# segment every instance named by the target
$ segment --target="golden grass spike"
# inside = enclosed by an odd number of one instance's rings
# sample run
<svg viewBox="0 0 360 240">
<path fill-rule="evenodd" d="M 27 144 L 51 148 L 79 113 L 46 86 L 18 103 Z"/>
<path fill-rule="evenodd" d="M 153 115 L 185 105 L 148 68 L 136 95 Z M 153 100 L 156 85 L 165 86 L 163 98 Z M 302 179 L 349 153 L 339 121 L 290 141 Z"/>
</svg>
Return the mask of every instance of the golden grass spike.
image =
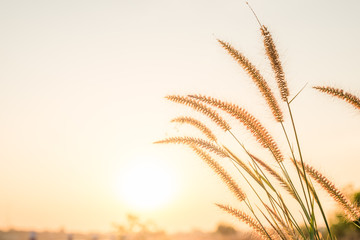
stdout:
<svg viewBox="0 0 360 240">
<path fill-rule="evenodd" d="M 267 83 L 263 77 L 253 64 L 241 53 L 234 48 L 228 43 L 225 42 L 221 40 L 217 40 L 228 52 L 241 66 L 248 74 L 256 85 L 265 99 L 270 108 L 272 113 L 277 121 L 279 122 L 283 122 L 283 114 L 270 88 Z"/>
<path fill-rule="evenodd" d="M 189 95 L 189 97 L 193 98 L 211 105 L 216 107 L 228 113 L 234 117 L 242 123 L 253 135 L 262 146 L 269 149 L 273 154 L 276 160 L 280 162 L 283 161 L 284 158 L 282 154 L 275 141 L 266 129 L 257 119 L 245 110 L 237 105 L 221 101 L 221 100 L 210 97 L 199 95 Z"/>
<path fill-rule="evenodd" d="M 285 75 L 283 69 L 276 46 L 270 33 L 267 28 L 263 25 L 262 25 L 261 29 L 261 33 L 263 37 L 263 41 L 266 53 L 267 56 L 270 61 L 272 68 L 274 72 L 277 83 L 280 91 L 281 97 L 283 101 L 287 101 L 288 95 L 289 97 L 289 92 L 285 78 Z"/>
<path fill-rule="evenodd" d="M 322 174 L 311 166 L 307 164 L 304 163 L 305 169 L 305 170 L 310 176 L 312 178 L 326 191 L 327 191 L 330 196 L 343 208 L 348 219 L 352 221 L 357 221 L 360 217 L 360 208 L 356 205 L 351 203 L 349 199 L 347 199 L 341 191 L 328 179 Z M 296 161 L 299 166 L 302 166 L 300 161 Z"/>
<path fill-rule="evenodd" d="M 205 140 L 199 138 L 189 137 L 171 137 L 166 139 L 155 142 L 153 143 L 158 144 L 167 144 L 171 143 L 176 144 L 183 144 L 191 146 L 195 146 L 204 148 L 216 154 L 221 157 L 225 158 L 229 156 L 228 155 L 226 151 L 219 147 Z"/>
<path fill-rule="evenodd" d="M 250 153 L 251 158 L 259 164 L 276 179 L 277 179 L 282 187 L 292 196 L 296 199 L 298 199 L 297 198 L 294 192 L 291 188 L 289 184 L 274 170 L 268 165 L 266 163 L 255 156 L 251 154 Z"/>
<path fill-rule="evenodd" d="M 222 180 L 227 186 L 234 195 L 239 201 L 243 201 L 246 199 L 246 195 L 233 179 L 225 170 L 224 168 L 213 159 L 212 160 L 211 156 L 197 147 L 196 146 L 192 146 L 192 148 L 196 153 L 198 155 L 215 171 L 215 173 L 219 175 Z"/>
<path fill-rule="evenodd" d="M 258 176 L 240 159 L 225 146 L 223 145 L 222 147 L 226 150 L 232 159 L 242 168 L 257 182 L 260 184 L 260 180 Z"/>
<path fill-rule="evenodd" d="M 360 98 L 354 95 L 344 91 L 343 89 L 333 88 L 334 87 L 318 86 L 314 86 L 313 88 L 325 93 L 326 93 L 335 97 L 337 97 L 344 100 L 352 105 L 356 108 L 360 110 Z"/>
<path fill-rule="evenodd" d="M 253 219 L 252 217 L 241 211 L 233 208 L 232 207 L 220 204 L 216 204 L 219 208 L 232 215 L 239 219 L 241 221 L 245 223 L 253 229 L 261 238 L 262 239 L 271 239 L 269 236 L 262 227 L 257 220 Z"/>
<path fill-rule="evenodd" d="M 206 106 L 198 101 L 197 100 L 182 96 L 174 95 L 164 97 L 171 101 L 189 106 L 195 110 L 200 112 L 207 116 L 225 131 L 230 130 L 231 128 L 229 124 L 216 112 L 212 109 Z"/>
<path fill-rule="evenodd" d="M 197 128 L 202 132 L 211 140 L 215 142 L 217 141 L 217 139 L 216 137 L 208 127 L 200 121 L 191 117 L 187 117 L 181 116 L 170 121 L 173 122 L 186 123 L 191 125 Z"/>
</svg>

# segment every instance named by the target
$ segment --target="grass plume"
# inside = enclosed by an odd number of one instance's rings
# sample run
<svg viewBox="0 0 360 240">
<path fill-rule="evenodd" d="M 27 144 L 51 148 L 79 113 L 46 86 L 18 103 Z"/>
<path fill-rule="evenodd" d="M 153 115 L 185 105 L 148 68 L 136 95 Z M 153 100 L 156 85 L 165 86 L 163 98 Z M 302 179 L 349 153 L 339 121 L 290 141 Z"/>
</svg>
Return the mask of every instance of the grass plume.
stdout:
<svg viewBox="0 0 360 240">
<path fill-rule="evenodd" d="M 237 218 L 241 221 L 245 223 L 249 226 L 258 234 L 261 239 L 271 240 L 272 239 L 262 226 L 261 226 L 257 220 L 253 219 L 253 218 L 242 211 L 225 205 L 220 204 L 216 204 L 217 206 L 226 212 L 232 215 Z"/>
<path fill-rule="evenodd" d="M 210 155 L 195 146 L 192 146 L 192 148 L 198 156 L 199 156 L 213 169 L 215 173 L 219 175 L 222 180 L 227 186 L 237 199 L 241 202 L 245 200 L 246 199 L 246 195 L 234 180 L 226 171 L 224 168 L 213 159 L 212 159 Z"/>
<path fill-rule="evenodd" d="M 208 127 L 200 121 L 194 118 L 190 117 L 186 117 L 180 116 L 182 117 L 175 118 L 170 122 L 174 122 L 183 123 L 189 124 L 195 127 L 205 134 L 207 137 L 209 139 L 215 142 L 217 141 L 217 139 L 216 137 Z"/>
<path fill-rule="evenodd" d="M 313 88 L 319 91 L 327 94 L 341 99 L 344 100 L 355 107 L 356 109 L 360 110 L 360 98 L 348 92 L 345 92 L 343 89 L 335 88 L 327 86 L 314 86 Z"/>
<path fill-rule="evenodd" d="M 263 37 L 263 41 L 266 53 L 267 56 L 270 61 L 280 92 L 282 100 L 286 102 L 288 98 L 289 94 L 289 90 L 287 86 L 287 83 L 285 79 L 285 75 L 283 69 L 276 46 L 270 33 L 267 28 L 263 25 L 261 28 L 261 33 Z"/>
<path fill-rule="evenodd" d="M 349 199 L 347 199 L 343 193 L 326 177 L 313 167 L 307 164 L 305 164 L 305 169 L 306 171 L 310 176 L 312 178 L 343 208 L 349 220 L 353 221 L 357 221 L 360 217 L 360 208 L 354 204 L 351 203 Z M 302 164 L 298 162 L 296 162 L 300 165 Z"/>
<path fill-rule="evenodd" d="M 225 131 L 230 130 L 230 126 L 220 115 L 210 108 L 200 103 L 200 102 L 190 98 L 177 95 L 171 95 L 164 97 L 167 99 L 174 102 L 186 105 L 192 108 L 197 111 L 202 113 L 207 116 L 220 127 Z"/>
<path fill-rule="evenodd" d="M 205 140 L 199 138 L 189 137 L 171 137 L 166 139 L 154 142 L 156 144 L 171 144 L 169 143 L 176 144 L 183 144 L 191 146 L 195 146 L 199 147 L 204 148 L 216 154 L 221 157 L 228 157 L 228 155 L 226 151 L 214 144 Z"/>
<path fill-rule="evenodd" d="M 215 98 L 210 97 L 201 95 L 189 95 L 190 97 L 206 103 L 216 107 L 226 112 L 241 122 L 253 135 L 262 146 L 269 149 L 275 157 L 277 161 L 281 162 L 284 158 L 278 146 L 273 138 L 263 125 L 252 115 L 244 109 L 240 107 L 235 104 L 228 103 Z"/>
<path fill-rule="evenodd" d="M 242 53 L 237 50 L 231 45 L 221 40 L 217 40 L 222 46 L 240 65 L 248 74 L 252 79 L 265 99 L 267 103 L 270 108 L 273 115 L 278 122 L 283 122 L 283 114 L 275 97 L 273 93 L 268 84 L 259 71 Z"/>
<path fill-rule="evenodd" d="M 278 144 L 278 139 L 275 140 L 261 122 L 241 106 L 208 96 L 197 94 L 184 96 L 174 95 L 165 96 L 168 100 L 188 106 L 206 116 L 232 137 L 237 145 L 252 161 L 246 162 L 242 161 L 232 149 L 224 144 L 213 133 L 207 124 L 192 117 L 177 117 L 171 121 L 191 125 L 202 131 L 208 140 L 189 136 L 168 138 L 154 143 L 164 143 L 183 144 L 187 145 L 215 171 L 247 211 L 239 210 L 226 205 L 216 204 L 220 209 L 234 216 L 251 227 L 258 234 L 261 239 L 269 239 L 296 240 L 301 239 L 322 240 L 325 233 L 327 239 L 334 240 L 336 236 L 333 235 L 313 181 L 317 182 L 342 208 L 348 219 L 360 228 L 360 207 L 354 204 L 342 194 L 338 188 L 317 170 L 307 164 L 303 156 L 295 123 L 291 102 L 298 94 L 289 101 L 290 94 L 281 61 L 271 34 L 265 26 L 258 20 L 265 49 L 266 56 L 269 60 L 279 89 L 282 101 L 278 103 L 267 82 L 258 69 L 240 52 L 228 43 L 218 40 L 222 47 L 232 56 L 251 78 L 266 101 L 276 121 L 283 131 L 293 165 L 287 166 L 285 158 Z M 269 164 L 249 152 L 245 144 L 241 142 L 228 122 L 226 118 L 232 118 L 245 127 L 262 147 L 270 151 L 270 157 L 278 165 L 276 170 Z M 216 160 L 216 156 L 231 161 L 243 180 L 251 189 L 255 199 L 249 198 L 236 182 Z M 360 110 L 360 98 L 336 88 L 314 86 L 315 89 L 346 101 Z M 285 125 L 283 112 L 281 111 L 279 103 L 287 109 L 290 123 Z M 296 206 L 288 206 L 287 198 L 283 198 L 283 193 L 296 202 Z M 326 232 L 321 233 L 319 219 L 325 223 Z M 258 216 L 260 212 L 269 226 L 265 228 L 262 221 Z M 295 175 L 289 168 L 295 166 Z M 295 217 L 300 211 L 301 216 L 300 220 Z M 280 191 L 279 186 L 286 190 Z M 299 161 L 295 160 L 298 155 Z"/>
</svg>

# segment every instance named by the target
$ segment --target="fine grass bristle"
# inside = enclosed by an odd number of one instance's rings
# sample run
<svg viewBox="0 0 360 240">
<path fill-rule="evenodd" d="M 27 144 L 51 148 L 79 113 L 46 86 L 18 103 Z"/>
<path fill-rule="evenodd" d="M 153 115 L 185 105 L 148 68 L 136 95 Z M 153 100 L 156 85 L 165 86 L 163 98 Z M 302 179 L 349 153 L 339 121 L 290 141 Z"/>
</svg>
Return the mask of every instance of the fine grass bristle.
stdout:
<svg viewBox="0 0 360 240">
<path fill-rule="evenodd" d="M 344 100 L 355 107 L 356 108 L 360 110 L 360 98 L 350 93 L 344 91 L 343 89 L 335 88 L 327 86 L 314 86 L 313 88 L 318 90 L 321 92 L 326 93 L 330 95 Z"/>
<path fill-rule="evenodd" d="M 220 118 L 219 114 L 212 109 L 206 106 L 198 101 L 197 100 L 182 96 L 176 95 L 170 95 L 165 97 L 167 99 L 174 102 L 186 105 L 192 108 L 197 111 L 202 113 L 207 116 L 213 121 L 221 128 L 225 131 L 227 131 L 231 129 L 230 125 L 221 117 Z"/>
<path fill-rule="evenodd" d="M 348 219 L 352 221 L 357 221 L 360 217 L 360 208 L 354 204 L 351 203 L 349 199 L 347 199 L 343 193 L 327 178 L 313 167 L 307 164 L 304 164 L 305 168 L 305 170 L 310 176 L 312 178 L 335 200 L 343 209 Z M 301 162 L 297 161 L 298 165 L 301 166 Z"/>
<path fill-rule="evenodd" d="M 253 135 L 262 146 L 269 149 L 272 153 L 277 161 L 281 162 L 284 158 L 282 154 L 275 141 L 266 129 L 257 119 L 245 110 L 234 104 L 229 103 L 210 97 L 199 95 L 189 95 L 189 97 L 193 98 L 211 105 L 216 107 L 226 112 L 234 117 L 242 123 Z"/>
<path fill-rule="evenodd" d="M 190 136 L 178 137 L 171 137 L 154 143 L 162 143 L 183 144 L 188 146 L 208 165 L 213 169 L 244 207 L 248 207 L 244 212 L 226 205 L 215 204 L 221 209 L 237 218 L 252 228 L 258 236 L 258 239 L 294 240 L 303 239 L 321 240 L 325 239 L 334 240 L 338 237 L 334 235 L 316 188 L 322 188 L 340 205 L 348 220 L 353 221 L 354 225 L 360 228 L 360 206 L 353 203 L 322 174 L 312 167 L 306 164 L 293 112 L 292 102 L 302 90 L 290 99 L 289 91 L 282 64 L 273 38 L 267 27 L 261 23 L 250 5 L 246 2 L 259 23 L 266 56 L 270 62 L 282 101 L 277 101 L 268 83 L 258 69 L 244 55 L 227 42 L 218 39 L 218 41 L 228 54 L 241 66 L 257 87 L 282 131 L 284 135 L 283 141 L 287 143 L 289 156 L 297 171 L 290 171 L 289 166 L 284 162 L 285 158 L 278 144 L 281 139 L 274 139 L 267 128 L 256 118 L 241 106 L 211 97 L 197 94 L 184 96 L 176 95 L 165 96 L 168 100 L 187 106 L 203 114 L 209 118 L 207 122 L 202 122 L 192 117 L 181 116 L 173 119 L 171 122 L 191 125 L 199 130 L 193 129 L 205 139 Z M 233 130 L 225 119 L 239 121 L 251 134 L 261 146 L 271 153 L 270 159 L 276 160 L 272 164 L 259 158 L 252 154 L 254 146 L 250 143 L 243 143 L 237 132 Z M 314 86 L 317 90 L 346 101 L 360 110 L 360 98 L 340 89 L 329 87 Z M 252 192 L 247 195 L 225 169 L 216 160 L 229 160 L 234 168 Z M 207 125 L 210 120 L 226 132 L 233 141 L 228 143 L 226 139 L 215 135 Z M 280 108 L 279 103 L 286 107 L 286 113 L 289 118 L 289 123 L 284 124 L 284 115 Z M 243 156 L 237 154 L 244 154 L 249 161 L 243 162 Z M 238 153 L 233 147 L 237 147 L 242 151 Z M 290 204 L 288 200 L 293 201 L 296 205 Z"/>
<path fill-rule="evenodd" d="M 226 151 L 210 142 L 207 141 L 199 138 L 189 137 L 171 137 L 166 139 L 154 142 L 156 144 L 183 144 L 191 146 L 195 146 L 199 147 L 204 148 L 218 155 L 219 156 L 225 158 L 229 156 L 227 155 Z"/>
<path fill-rule="evenodd" d="M 192 146 L 192 148 L 198 156 L 199 155 L 215 172 L 215 173 L 219 175 L 222 180 L 227 186 L 234 195 L 240 202 L 245 200 L 246 199 L 246 195 L 233 179 L 225 170 L 224 168 L 213 159 L 212 160 L 211 156 L 197 147 L 196 146 Z"/>
<path fill-rule="evenodd" d="M 263 25 L 262 25 L 261 29 L 261 33 L 263 37 L 263 41 L 266 53 L 267 56 L 270 61 L 278 86 L 283 101 L 287 101 L 289 95 L 289 91 L 287 85 L 287 83 L 285 79 L 285 75 L 283 69 L 276 46 L 270 33 L 267 28 Z"/>
<path fill-rule="evenodd" d="M 247 73 L 252 79 L 255 84 L 265 99 L 267 103 L 270 108 L 273 115 L 278 122 L 283 122 L 283 114 L 269 86 L 257 68 L 241 53 L 233 47 L 230 44 L 218 39 L 218 41 L 222 46 L 240 65 Z"/>
<path fill-rule="evenodd" d="M 217 139 L 216 137 L 208 127 L 200 121 L 191 117 L 186 117 L 180 116 L 182 117 L 178 117 L 170 121 L 173 122 L 184 123 L 189 124 L 195 127 L 205 134 L 209 139 L 215 142 L 217 141 Z"/>
<path fill-rule="evenodd" d="M 253 219 L 253 218 L 242 211 L 239 210 L 225 205 L 220 204 L 216 204 L 219 208 L 228 213 L 239 219 L 241 221 L 245 223 L 249 226 L 258 234 L 261 239 L 266 239 L 271 240 L 270 236 L 268 234 L 260 224 L 257 220 Z"/>
</svg>

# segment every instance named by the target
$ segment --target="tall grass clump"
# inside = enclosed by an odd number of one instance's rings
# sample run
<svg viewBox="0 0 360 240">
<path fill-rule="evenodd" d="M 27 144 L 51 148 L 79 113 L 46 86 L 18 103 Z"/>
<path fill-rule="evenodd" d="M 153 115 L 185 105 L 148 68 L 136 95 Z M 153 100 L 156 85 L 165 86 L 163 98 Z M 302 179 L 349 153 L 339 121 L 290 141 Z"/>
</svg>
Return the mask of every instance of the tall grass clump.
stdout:
<svg viewBox="0 0 360 240">
<path fill-rule="evenodd" d="M 298 94 L 291 94 L 275 43 L 267 27 L 259 22 L 266 57 L 271 66 L 281 99 L 279 102 L 268 82 L 261 73 L 247 57 L 228 42 L 218 39 L 219 44 L 240 66 L 247 74 L 262 95 L 275 121 L 281 127 L 284 139 L 289 147 L 286 156 L 278 145 L 278 140 L 273 137 L 268 129 L 258 119 L 242 106 L 209 96 L 197 94 L 165 96 L 170 101 L 187 106 L 204 115 L 212 122 L 233 138 L 240 149 L 244 152 L 247 159 L 241 159 L 234 150 L 219 141 L 216 136 L 207 124 L 190 116 L 179 116 L 171 121 L 189 125 L 198 129 L 203 133 L 203 137 L 181 136 L 172 137 L 155 142 L 165 144 L 185 144 L 208 165 L 215 171 L 238 200 L 243 205 L 243 209 L 237 209 L 225 204 L 215 204 L 222 210 L 232 215 L 252 228 L 260 239 L 335 239 L 317 192 L 321 189 L 341 206 L 348 220 L 360 228 L 360 207 L 353 203 L 325 176 L 307 163 L 303 156 L 297 131 L 291 103 Z M 268 151 L 268 159 L 262 159 L 248 150 L 245 144 L 238 137 L 229 122 L 230 117 L 248 130 L 261 147 Z M 360 98 L 336 88 L 315 86 L 316 90 L 343 99 L 360 111 Z M 228 159 L 233 163 L 244 182 L 249 185 L 250 193 L 245 193 L 232 177 L 218 161 L 220 159 Z M 259 203 L 255 205 L 247 196 L 253 194 Z M 324 224 L 326 231 L 319 232 Z M 290 202 L 296 203 L 296 207 L 290 206 Z M 285 126 L 284 121 L 289 121 Z"/>
</svg>

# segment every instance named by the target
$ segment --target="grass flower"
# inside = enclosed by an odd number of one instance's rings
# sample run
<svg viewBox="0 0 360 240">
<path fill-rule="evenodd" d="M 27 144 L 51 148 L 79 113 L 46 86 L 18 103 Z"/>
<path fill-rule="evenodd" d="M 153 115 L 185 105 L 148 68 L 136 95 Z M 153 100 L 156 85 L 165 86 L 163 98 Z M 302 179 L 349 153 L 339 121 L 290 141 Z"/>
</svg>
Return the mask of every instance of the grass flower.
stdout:
<svg viewBox="0 0 360 240">
<path fill-rule="evenodd" d="M 168 138 L 154 143 L 173 144 L 184 144 L 190 147 L 206 164 L 212 168 L 242 205 L 245 210 L 239 210 L 226 205 L 216 204 L 220 209 L 232 215 L 252 228 L 261 239 L 280 239 L 285 240 L 310 239 L 319 240 L 324 238 L 319 228 L 320 219 L 325 223 L 326 231 L 326 239 L 335 239 L 330 227 L 325 213 L 312 181 L 317 182 L 335 201 L 339 203 L 347 217 L 359 228 L 360 208 L 345 197 L 337 187 L 318 171 L 306 163 L 303 157 L 292 111 L 291 102 L 287 100 L 290 95 L 282 65 L 272 36 L 266 27 L 260 23 L 263 41 L 266 55 L 270 62 L 281 96 L 281 103 L 287 108 L 291 121 L 285 128 L 283 113 L 267 82 L 258 69 L 240 52 L 231 45 L 221 40 L 217 40 L 222 46 L 239 64 L 251 78 L 266 101 L 276 121 L 280 125 L 289 147 L 290 159 L 296 171 L 291 171 L 278 144 L 264 125 L 256 118 L 241 106 L 208 96 L 197 94 L 183 96 L 175 95 L 165 96 L 168 100 L 188 106 L 204 115 L 231 136 L 251 161 L 246 163 L 228 146 L 220 142 L 207 124 L 192 117 L 177 117 L 171 121 L 191 125 L 198 129 L 206 136 L 207 140 L 189 136 Z M 248 151 L 246 145 L 239 140 L 226 118 L 233 118 L 247 129 L 262 147 L 269 150 L 274 160 L 271 164 L 276 164 L 276 168 Z M 249 193 L 243 191 L 225 169 L 215 159 L 220 158 L 230 160 L 238 171 L 243 182 L 248 185 L 256 202 L 249 201 Z M 340 89 L 329 87 L 314 87 L 315 89 L 346 101 L 360 110 L 360 99 L 355 96 Z M 290 208 L 282 193 L 288 194 L 289 198 L 296 201 L 296 206 Z M 302 218 L 298 220 L 295 216 L 300 211 Z M 278 186 L 282 186 L 286 191 L 280 192 Z"/>
</svg>

